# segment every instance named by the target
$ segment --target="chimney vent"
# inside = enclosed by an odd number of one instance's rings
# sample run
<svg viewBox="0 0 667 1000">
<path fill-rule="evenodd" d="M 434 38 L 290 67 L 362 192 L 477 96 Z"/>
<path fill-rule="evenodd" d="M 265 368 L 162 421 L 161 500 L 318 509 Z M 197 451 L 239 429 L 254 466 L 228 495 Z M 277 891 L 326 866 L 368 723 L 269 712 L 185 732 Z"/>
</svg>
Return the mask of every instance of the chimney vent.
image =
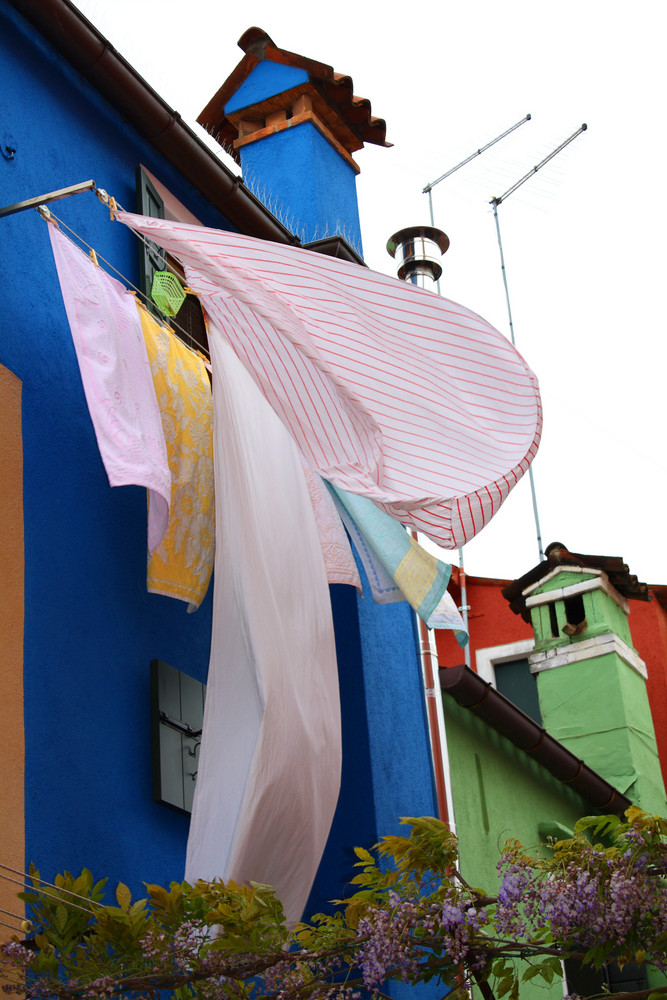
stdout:
<svg viewBox="0 0 667 1000">
<path fill-rule="evenodd" d="M 449 239 L 445 233 L 438 229 L 430 226 L 415 226 L 402 229 L 393 235 L 387 242 L 387 252 L 398 260 L 398 277 L 426 289 L 437 281 L 442 273 L 442 266 L 439 259 L 449 249 Z"/>
</svg>

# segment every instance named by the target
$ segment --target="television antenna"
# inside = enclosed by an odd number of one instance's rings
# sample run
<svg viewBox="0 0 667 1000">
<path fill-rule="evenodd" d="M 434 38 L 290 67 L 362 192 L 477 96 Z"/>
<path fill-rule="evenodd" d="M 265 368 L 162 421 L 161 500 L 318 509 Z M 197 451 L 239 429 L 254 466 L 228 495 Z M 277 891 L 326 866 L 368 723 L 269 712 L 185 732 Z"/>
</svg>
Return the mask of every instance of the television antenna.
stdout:
<svg viewBox="0 0 667 1000">
<path fill-rule="evenodd" d="M 528 180 L 583 132 L 587 130 L 587 124 L 583 123 L 577 130 L 516 182 L 501 196 L 492 198 L 489 202 L 492 206 L 496 228 L 509 323 L 512 344 L 516 345 L 505 263 L 498 213 L 498 206 L 502 203 Z M 539 555 L 540 562 L 545 559 L 539 519 L 536 492 L 532 464 L 528 469 Z"/>
</svg>

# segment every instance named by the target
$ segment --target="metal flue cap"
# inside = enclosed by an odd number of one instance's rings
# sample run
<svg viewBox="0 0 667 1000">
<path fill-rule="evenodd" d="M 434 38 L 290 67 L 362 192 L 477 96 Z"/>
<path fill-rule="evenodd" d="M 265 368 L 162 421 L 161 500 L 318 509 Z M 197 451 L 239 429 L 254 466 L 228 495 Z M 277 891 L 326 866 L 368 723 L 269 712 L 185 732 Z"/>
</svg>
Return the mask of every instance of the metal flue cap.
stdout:
<svg viewBox="0 0 667 1000">
<path fill-rule="evenodd" d="M 445 253 L 449 247 L 449 239 L 445 233 L 438 229 L 430 226 L 415 226 L 405 228 L 395 233 L 387 242 L 387 252 L 398 260 L 398 278 L 424 286 L 424 278 L 428 278 L 432 281 L 437 281 L 442 273 L 439 257 Z"/>
</svg>

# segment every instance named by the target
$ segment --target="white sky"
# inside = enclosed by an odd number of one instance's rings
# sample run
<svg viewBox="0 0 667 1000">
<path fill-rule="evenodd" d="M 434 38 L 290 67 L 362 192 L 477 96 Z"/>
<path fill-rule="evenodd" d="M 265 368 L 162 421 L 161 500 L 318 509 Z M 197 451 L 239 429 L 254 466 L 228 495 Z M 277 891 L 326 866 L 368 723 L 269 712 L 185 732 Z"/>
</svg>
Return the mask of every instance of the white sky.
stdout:
<svg viewBox="0 0 667 1000">
<path fill-rule="evenodd" d="M 370 267 L 393 274 L 393 262 L 384 249 L 387 238 L 402 226 L 428 222 L 428 202 L 423 187 L 530 112 L 533 120 L 433 190 L 435 222 L 451 239 L 442 286 L 443 294 L 475 310 L 508 335 L 509 331 L 490 197 L 501 194 L 586 121 L 589 129 L 498 208 L 518 347 L 540 379 L 545 419 L 543 442 L 533 467 L 544 543 L 559 539 L 574 551 L 623 556 L 632 571 L 647 583 L 667 583 L 664 507 L 667 494 L 667 459 L 663 431 L 667 377 L 663 291 L 666 268 L 665 130 L 667 6 L 660 0 L 562 0 L 558 5 L 526 0 L 444 0 L 410 5 L 344 0 L 327 5 L 297 0 L 219 4 L 206 0 L 76 0 L 78 6 L 150 83 L 209 144 L 195 117 L 243 56 L 235 42 L 251 24 L 264 28 L 279 46 L 332 65 L 353 78 L 355 93 L 370 99 L 374 115 L 385 118 L 392 150 L 369 146 L 355 156 L 361 168 L 358 188 L 365 256 Z M 467 573 L 512 578 L 532 568 L 538 557 L 528 477 L 524 478 L 496 517 L 464 551 Z"/>
</svg>

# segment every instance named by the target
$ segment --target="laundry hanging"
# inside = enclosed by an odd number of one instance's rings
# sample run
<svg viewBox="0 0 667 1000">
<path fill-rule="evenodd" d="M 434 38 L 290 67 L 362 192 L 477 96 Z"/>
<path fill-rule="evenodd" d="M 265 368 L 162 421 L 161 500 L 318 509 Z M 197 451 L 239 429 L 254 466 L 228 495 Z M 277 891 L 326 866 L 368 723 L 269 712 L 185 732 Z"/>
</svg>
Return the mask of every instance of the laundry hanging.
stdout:
<svg viewBox="0 0 667 1000">
<path fill-rule="evenodd" d="M 341 741 L 338 678 L 330 598 L 319 536 L 296 444 L 219 331 L 211 324 L 209 335 L 213 378 L 216 545 L 212 643 L 201 750 L 187 852 L 186 880 L 221 878 L 240 882 L 259 881 L 274 885 L 290 923 L 300 918 L 326 843 L 340 787 Z"/>
<path fill-rule="evenodd" d="M 148 527 L 148 548 L 151 553 L 162 540 L 168 525 L 171 488 L 171 479 L 163 430 L 135 299 L 122 284 L 111 277 L 68 239 L 52 222 L 48 227 L 60 284 L 81 374 L 85 395 L 103 463 L 111 486 L 144 485 L 149 491 Z"/>
<path fill-rule="evenodd" d="M 189 610 L 196 610 L 206 595 L 213 567 L 214 547 L 214 489 L 212 433 L 213 409 L 211 387 L 203 361 L 151 315 L 145 307 L 139 305 L 139 313 L 163 427 L 171 475 L 171 505 L 168 529 L 160 544 L 149 556 L 147 571 L 147 588 L 149 592 L 161 594 L 188 602 Z"/>
<path fill-rule="evenodd" d="M 301 452 L 300 455 L 305 479 L 314 513 L 320 539 L 325 566 L 329 583 L 351 585 L 361 593 L 362 589 L 361 581 L 349 540 L 343 523 L 325 483 L 312 468 Z"/>
<path fill-rule="evenodd" d="M 169 251 L 183 263 L 188 280 L 306 456 L 323 477 L 343 489 L 369 498 L 398 520 L 417 529 L 447 549 L 463 545 L 486 524 L 527 469 L 538 448 L 541 430 L 541 404 L 535 376 L 509 341 L 475 313 L 442 297 L 345 261 L 240 235 L 120 212 L 117 218 Z"/>
<path fill-rule="evenodd" d="M 455 630 L 460 645 L 466 645 L 468 637 L 463 620 L 446 588 L 451 575 L 451 566 L 438 559 L 424 548 L 395 520 L 366 498 L 347 492 L 329 484 L 345 525 L 353 540 L 365 568 L 376 602 L 385 604 L 405 599 L 429 627 Z"/>
</svg>

